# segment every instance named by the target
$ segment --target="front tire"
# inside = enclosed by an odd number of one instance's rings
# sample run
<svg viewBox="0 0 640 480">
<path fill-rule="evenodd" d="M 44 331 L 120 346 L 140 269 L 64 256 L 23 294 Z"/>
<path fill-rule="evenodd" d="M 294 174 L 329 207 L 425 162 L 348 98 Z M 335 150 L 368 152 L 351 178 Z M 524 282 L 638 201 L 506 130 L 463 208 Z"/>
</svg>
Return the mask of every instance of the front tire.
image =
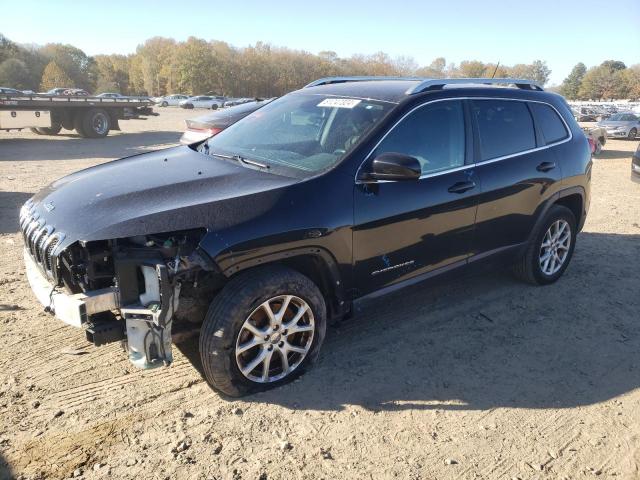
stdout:
<svg viewBox="0 0 640 480">
<path fill-rule="evenodd" d="M 517 261 L 513 268 L 514 274 L 520 279 L 528 283 L 536 285 L 544 285 L 553 283 L 559 279 L 567 268 L 573 254 L 577 232 L 577 223 L 573 211 L 561 205 L 553 205 L 549 210 L 535 232 L 533 238 L 522 257 Z"/>
<path fill-rule="evenodd" d="M 629 132 L 627 137 L 629 140 L 633 140 L 636 138 L 637 134 L 637 130 L 636 128 L 632 128 Z"/>
<path fill-rule="evenodd" d="M 200 336 L 199 347 L 205 378 L 211 387 L 233 397 L 238 397 L 251 393 L 270 389 L 291 381 L 305 372 L 316 360 L 326 332 L 326 308 L 323 296 L 316 285 L 307 277 L 285 267 L 265 267 L 240 274 L 231 280 L 212 302 L 204 321 Z"/>
<path fill-rule="evenodd" d="M 600 139 L 596 139 L 595 144 L 595 149 L 593 155 L 596 156 L 600 155 L 602 153 L 603 147 L 603 146 Z"/>
<path fill-rule="evenodd" d="M 164 100 L 161 104 L 161 107 L 167 107 L 168 105 L 169 104 L 165 101 Z"/>
<path fill-rule="evenodd" d="M 212 104 L 211 106 L 211 110 L 216 110 L 220 107 L 216 104 Z"/>
</svg>

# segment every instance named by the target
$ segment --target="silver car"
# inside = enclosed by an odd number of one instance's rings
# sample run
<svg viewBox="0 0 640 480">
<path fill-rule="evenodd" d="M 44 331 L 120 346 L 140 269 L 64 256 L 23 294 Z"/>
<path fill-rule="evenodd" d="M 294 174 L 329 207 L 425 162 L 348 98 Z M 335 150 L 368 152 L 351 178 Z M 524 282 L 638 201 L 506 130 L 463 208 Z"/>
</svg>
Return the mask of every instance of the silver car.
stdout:
<svg viewBox="0 0 640 480">
<path fill-rule="evenodd" d="M 607 137 L 620 138 L 626 138 L 632 140 L 636 138 L 640 129 L 640 118 L 636 115 L 632 113 L 617 113 L 610 116 L 608 119 L 598 122 L 598 126 L 603 127 L 606 131 Z"/>
<path fill-rule="evenodd" d="M 174 94 L 166 96 L 160 97 L 156 97 L 152 99 L 156 104 L 162 107 L 173 106 L 178 106 L 180 102 L 189 98 L 189 95 L 179 94 Z"/>
<path fill-rule="evenodd" d="M 194 96 L 179 102 L 179 107 L 189 109 L 198 108 L 203 108 L 215 110 L 223 106 L 225 98 L 220 96 Z"/>
</svg>

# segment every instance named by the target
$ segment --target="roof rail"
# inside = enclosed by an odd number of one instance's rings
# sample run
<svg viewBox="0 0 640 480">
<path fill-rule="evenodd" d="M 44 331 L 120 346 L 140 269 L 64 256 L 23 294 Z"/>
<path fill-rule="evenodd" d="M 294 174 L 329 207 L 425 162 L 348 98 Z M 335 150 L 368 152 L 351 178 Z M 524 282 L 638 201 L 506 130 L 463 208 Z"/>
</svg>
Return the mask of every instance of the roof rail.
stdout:
<svg viewBox="0 0 640 480">
<path fill-rule="evenodd" d="M 387 80 L 406 81 L 422 81 L 426 79 L 422 77 L 411 77 L 389 76 L 339 76 L 335 77 L 327 77 L 316 80 L 306 85 L 303 88 L 339 83 L 355 82 L 362 81 L 383 81 Z"/>
<path fill-rule="evenodd" d="M 533 80 L 506 78 L 454 78 L 432 79 L 421 77 L 379 76 L 338 76 L 334 77 L 327 77 L 316 80 L 304 86 L 304 88 L 330 84 L 365 81 L 417 81 L 421 82 L 405 91 L 407 95 L 415 94 L 431 90 L 438 90 L 443 88 L 447 85 L 513 85 L 520 89 L 543 91 L 543 87 Z"/>
<path fill-rule="evenodd" d="M 543 91 L 543 88 L 535 81 L 524 79 L 500 78 L 452 78 L 447 79 L 423 79 L 422 82 L 406 91 L 407 96 L 431 90 L 437 90 L 441 89 L 445 86 L 454 84 L 463 85 L 481 84 L 488 85 L 514 85 L 520 89 Z"/>
</svg>

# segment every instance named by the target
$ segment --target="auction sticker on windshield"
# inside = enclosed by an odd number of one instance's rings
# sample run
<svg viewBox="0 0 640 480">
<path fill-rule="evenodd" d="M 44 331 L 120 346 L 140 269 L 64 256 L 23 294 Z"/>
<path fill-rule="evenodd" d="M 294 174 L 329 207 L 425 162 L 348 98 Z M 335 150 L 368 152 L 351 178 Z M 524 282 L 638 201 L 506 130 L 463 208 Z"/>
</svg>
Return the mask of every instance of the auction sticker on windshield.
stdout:
<svg viewBox="0 0 640 480">
<path fill-rule="evenodd" d="M 358 99 L 336 98 L 327 98 L 319 103 L 317 106 L 320 107 L 343 108 L 347 108 L 352 109 L 362 101 Z"/>
</svg>

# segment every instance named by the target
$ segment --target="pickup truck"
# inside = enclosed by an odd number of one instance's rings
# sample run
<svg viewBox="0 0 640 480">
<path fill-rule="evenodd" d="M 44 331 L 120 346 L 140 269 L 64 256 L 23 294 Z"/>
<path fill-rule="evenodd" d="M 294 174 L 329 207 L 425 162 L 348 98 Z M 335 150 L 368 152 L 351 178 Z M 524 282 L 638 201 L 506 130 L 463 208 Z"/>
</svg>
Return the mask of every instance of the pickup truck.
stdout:
<svg viewBox="0 0 640 480">
<path fill-rule="evenodd" d="M 63 127 L 68 130 L 76 130 L 79 135 L 86 138 L 99 138 L 107 136 L 110 130 L 119 130 L 119 120 L 135 119 L 154 114 L 152 109 L 153 101 L 136 98 L 114 98 L 79 96 L 44 95 L 40 94 L 32 95 L 0 94 L 0 130 L 12 131 L 29 128 L 35 133 L 42 135 L 57 135 Z"/>
</svg>

